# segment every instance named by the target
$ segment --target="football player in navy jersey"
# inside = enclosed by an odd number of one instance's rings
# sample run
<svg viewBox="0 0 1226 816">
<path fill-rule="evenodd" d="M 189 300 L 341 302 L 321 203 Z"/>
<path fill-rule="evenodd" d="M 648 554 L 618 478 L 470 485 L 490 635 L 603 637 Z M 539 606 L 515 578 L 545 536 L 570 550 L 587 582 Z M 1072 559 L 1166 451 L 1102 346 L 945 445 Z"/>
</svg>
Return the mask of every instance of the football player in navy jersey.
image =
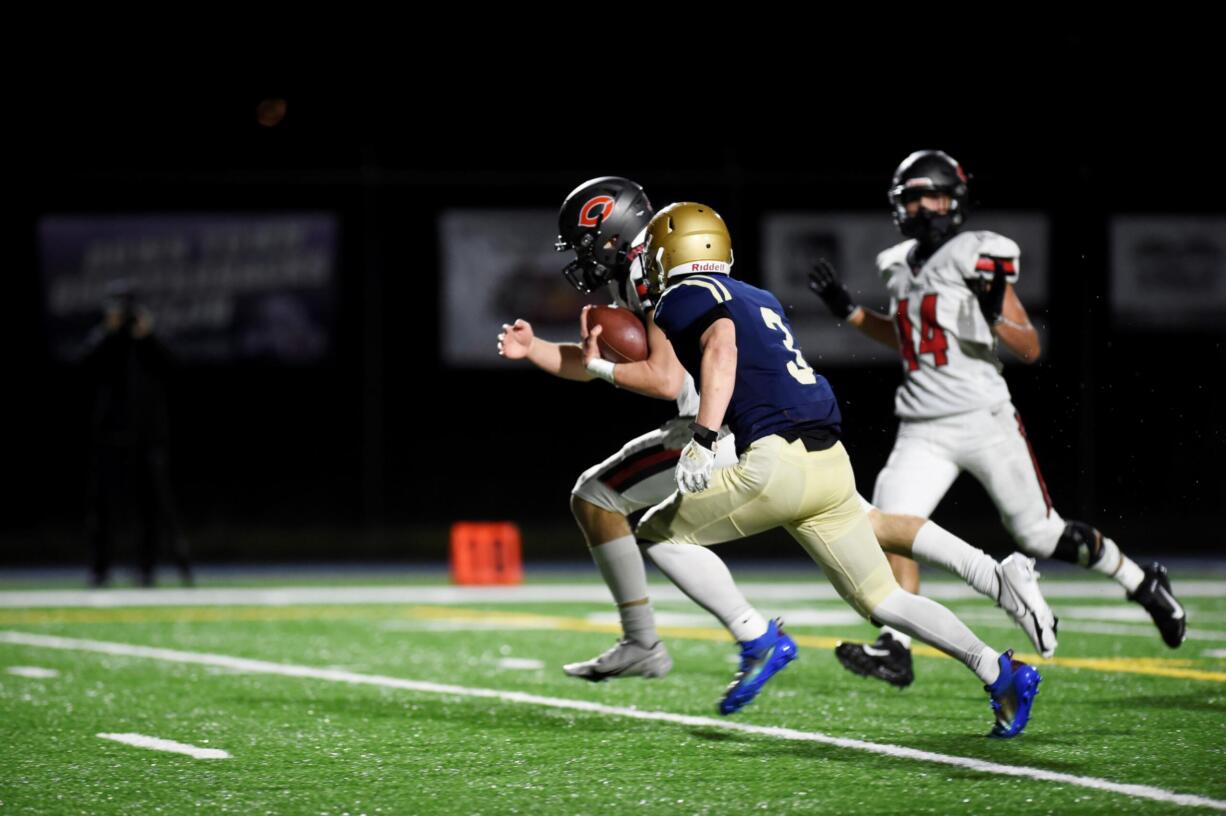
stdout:
<svg viewBox="0 0 1226 816">
<path fill-rule="evenodd" d="M 818 562 L 841 596 L 863 616 L 896 627 L 961 661 L 981 678 L 997 717 L 991 734 L 1008 738 L 1023 732 L 1041 679 L 1037 670 L 984 644 L 947 608 L 898 587 L 856 491 L 850 460 L 840 441 L 841 414 L 830 384 L 810 367 L 795 343 L 781 305 L 772 294 L 729 277 L 732 260 L 731 238 L 721 217 L 707 205 L 678 202 L 660 211 L 649 222 L 643 256 L 649 286 L 656 292 L 655 324 L 665 333 L 682 365 L 694 378 L 700 397 L 692 438 L 682 450 L 675 473 L 679 491 L 647 512 L 635 531 L 650 557 L 655 547 L 675 545 L 710 546 L 782 526 Z M 773 620 L 759 637 L 741 641 L 741 663 L 719 706 L 722 714 L 737 711 L 756 696 L 768 680 L 795 658 L 796 645 Z M 701 594 L 700 571 L 687 569 L 684 555 L 660 564 L 667 577 L 693 597 Z M 725 422 L 736 437 L 737 464 L 716 470 L 714 445 Z"/>
</svg>

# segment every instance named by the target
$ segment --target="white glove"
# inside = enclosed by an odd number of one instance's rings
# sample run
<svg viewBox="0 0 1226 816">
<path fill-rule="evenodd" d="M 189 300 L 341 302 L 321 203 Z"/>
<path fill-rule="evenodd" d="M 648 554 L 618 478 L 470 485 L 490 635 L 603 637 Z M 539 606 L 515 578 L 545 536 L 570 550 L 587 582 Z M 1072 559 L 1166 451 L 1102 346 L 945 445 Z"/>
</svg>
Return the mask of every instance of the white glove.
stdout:
<svg viewBox="0 0 1226 816">
<path fill-rule="evenodd" d="M 715 461 L 715 452 L 692 439 L 681 451 L 675 475 L 681 493 L 697 493 L 708 489 Z"/>
</svg>

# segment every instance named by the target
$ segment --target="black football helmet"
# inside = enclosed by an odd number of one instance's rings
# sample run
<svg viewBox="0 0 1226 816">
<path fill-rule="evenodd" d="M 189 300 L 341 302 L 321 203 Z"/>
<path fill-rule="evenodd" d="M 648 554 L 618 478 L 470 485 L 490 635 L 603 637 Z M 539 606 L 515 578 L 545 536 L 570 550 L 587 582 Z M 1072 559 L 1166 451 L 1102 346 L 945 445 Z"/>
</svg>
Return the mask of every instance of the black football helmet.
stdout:
<svg viewBox="0 0 1226 816">
<path fill-rule="evenodd" d="M 558 251 L 574 250 L 576 257 L 563 270 L 563 275 L 578 290 L 585 293 L 595 291 L 616 276 L 625 274 L 629 267 L 631 242 L 646 226 L 653 214 L 653 209 L 641 186 L 625 177 L 607 176 L 586 181 L 568 195 L 559 212 L 559 234 L 554 248 Z"/>
<path fill-rule="evenodd" d="M 893 211 L 894 222 L 904 236 L 917 239 L 922 246 L 936 247 L 955 234 L 965 220 L 967 210 L 969 178 L 957 161 L 943 151 L 935 150 L 922 150 L 910 154 L 896 169 L 888 195 Z M 944 215 L 920 208 L 914 217 L 906 213 L 906 204 L 917 199 L 922 195 L 930 192 L 947 193 L 951 198 L 950 210 Z"/>
</svg>

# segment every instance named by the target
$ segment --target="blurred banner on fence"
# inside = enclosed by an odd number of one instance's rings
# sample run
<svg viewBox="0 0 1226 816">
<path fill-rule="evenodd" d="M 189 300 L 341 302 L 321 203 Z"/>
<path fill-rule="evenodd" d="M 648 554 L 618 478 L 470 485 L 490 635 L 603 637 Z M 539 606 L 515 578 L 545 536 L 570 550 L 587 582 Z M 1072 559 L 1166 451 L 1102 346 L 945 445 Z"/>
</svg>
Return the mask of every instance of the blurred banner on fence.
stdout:
<svg viewBox="0 0 1226 816">
<path fill-rule="evenodd" d="M 1120 324 L 1129 328 L 1226 331 L 1226 216 L 1166 215 L 1162 216 L 1114 216 L 1111 221 L 1111 301 L 1113 315 Z"/>
<path fill-rule="evenodd" d="M 40 219 L 38 232 L 47 329 L 53 357 L 67 362 L 75 357 L 91 327 L 97 323 L 107 296 L 121 287 L 152 313 L 158 335 L 181 359 L 200 362 L 252 360 L 299 364 L 316 362 L 329 354 L 332 344 L 335 281 L 338 252 L 338 229 L 336 216 L 324 213 L 298 214 L 205 214 L 89 216 L 51 215 Z"/>
<path fill-rule="evenodd" d="M 502 324 L 521 318 L 532 323 L 536 336 L 557 341 L 577 341 L 579 332 L 578 314 L 585 303 L 607 303 L 610 299 L 604 290 L 585 297 L 568 285 L 560 272 L 575 255 L 558 253 L 553 249 L 557 233 L 557 213 L 553 210 L 456 209 L 443 212 L 438 220 L 441 259 L 443 331 L 442 354 L 445 364 L 460 367 L 493 367 L 502 363 L 496 352 L 496 337 Z"/>
<path fill-rule="evenodd" d="M 494 339 L 502 323 L 520 317 L 532 323 L 537 335 L 556 340 L 574 340 L 577 336 L 577 314 L 584 302 L 608 302 L 604 291 L 585 298 L 564 283 L 559 273 L 571 256 L 553 252 L 557 213 L 551 210 L 495 210 L 469 209 L 445 211 L 438 219 L 442 261 L 443 359 L 447 364 L 462 367 L 487 367 L 498 365 Z M 842 365 L 898 363 L 896 353 L 836 323 L 822 305 L 806 290 L 806 275 L 813 258 L 830 257 L 859 303 L 884 311 L 889 299 L 875 269 L 876 254 L 901 240 L 889 218 L 880 214 L 768 213 L 761 222 L 762 250 L 760 273 L 763 285 L 778 295 L 788 312 L 802 348 L 817 363 Z M 976 213 L 972 227 L 997 231 L 1017 241 L 1022 248 L 1022 273 L 1018 286 L 1019 296 L 1032 312 L 1040 312 L 1047 303 L 1048 251 L 1048 224 L 1045 216 L 1026 213 Z"/>
</svg>

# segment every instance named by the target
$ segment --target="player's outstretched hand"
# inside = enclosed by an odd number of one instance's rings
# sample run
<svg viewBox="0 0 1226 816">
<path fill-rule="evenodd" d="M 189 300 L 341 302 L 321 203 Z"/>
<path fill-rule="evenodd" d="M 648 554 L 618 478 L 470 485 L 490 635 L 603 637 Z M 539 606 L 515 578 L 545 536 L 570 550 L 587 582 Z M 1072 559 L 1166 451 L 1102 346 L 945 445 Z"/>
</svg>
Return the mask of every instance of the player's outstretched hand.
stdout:
<svg viewBox="0 0 1226 816">
<path fill-rule="evenodd" d="M 498 335 L 498 354 L 508 359 L 521 359 L 527 356 L 534 341 L 534 332 L 529 322 L 518 318 L 513 324 L 502 324 L 503 331 Z"/>
<path fill-rule="evenodd" d="M 990 277 L 986 276 L 972 282 L 972 289 L 976 295 L 982 313 L 990 326 L 999 322 L 1003 314 L 1003 304 L 1007 283 L 1007 273 L 1003 263 L 997 259 L 994 271 Z"/>
<path fill-rule="evenodd" d="M 836 318 L 845 319 L 853 313 L 857 307 L 834 267 L 827 259 L 822 258 L 815 262 L 808 276 L 810 290 L 821 299 Z"/>
<path fill-rule="evenodd" d="M 704 491 L 709 486 L 715 460 L 715 452 L 695 440 L 691 440 L 681 451 L 675 474 L 679 489 L 683 493 L 695 493 Z"/>
<path fill-rule="evenodd" d="M 593 326 L 589 328 L 588 320 L 589 310 L 593 307 L 587 304 L 580 312 L 580 338 L 584 364 L 588 364 L 592 361 L 600 358 L 600 352 L 597 340 L 602 331 L 602 327 L 598 325 Z"/>
</svg>

